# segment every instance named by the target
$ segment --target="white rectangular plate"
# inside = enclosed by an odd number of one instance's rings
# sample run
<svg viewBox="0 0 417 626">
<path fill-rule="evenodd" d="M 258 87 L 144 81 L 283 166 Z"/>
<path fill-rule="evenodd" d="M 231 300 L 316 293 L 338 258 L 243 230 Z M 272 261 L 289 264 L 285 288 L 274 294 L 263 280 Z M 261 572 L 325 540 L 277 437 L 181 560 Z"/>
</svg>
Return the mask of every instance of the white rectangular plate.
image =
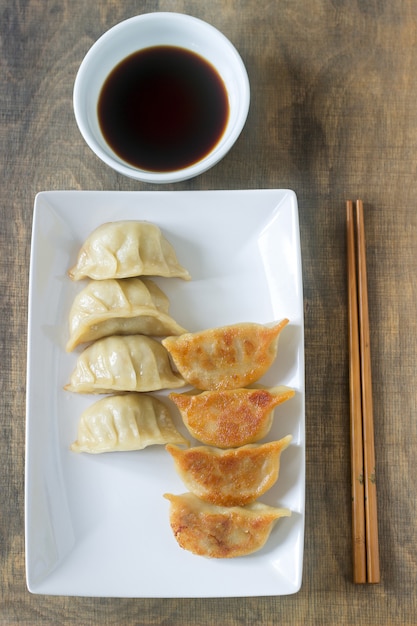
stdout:
<svg viewBox="0 0 417 626">
<path fill-rule="evenodd" d="M 210 597 L 282 595 L 296 593 L 301 586 L 303 554 L 305 485 L 304 351 L 302 280 L 297 201 L 294 192 L 287 190 L 174 192 L 129 192 L 55 191 L 38 193 L 35 203 L 31 257 L 29 301 L 25 519 L 27 584 L 30 592 L 42 594 L 127 597 Z M 232 559 L 209 559 L 193 555 L 178 546 L 169 525 L 169 502 L 162 497 L 165 492 L 182 493 L 186 491 L 174 468 L 172 459 L 162 446 L 151 446 L 142 451 L 96 455 L 74 454 L 68 447 L 75 440 L 79 414 L 97 398 L 64 392 L 78 354 L 65 352 L 69 308 L 83 284 L 70 281 L 66 272 L 74 262 L 81 244 L 95 227 L 105 222 L 125 219 L 145 220 L 157 223 L 176 250 L 179 260 L 192 274 L 191 283 L 177 279 L 155 279 L 171 300 L 171 316 L 190 331 L 246 321 L 268 323 L 288 316 L 290 323 L 281 334 L 277 360 L 260 382 L 266 386 L 284 384 L 296 389 L 295 397 L 275 410 L 273 425 L 266 441 L 293 434 L 292 445 L 282 454 L 279 481 L 260 499 L 270 505 L 288 507 L 293 515 L 278 521 L 263 549 L 249 556 Z M 187 435 L 179 414 L 173 409 L 173 418 L 180 431 Z M 168 402 L 166 392 L 159 393 Z"/>
</svg>

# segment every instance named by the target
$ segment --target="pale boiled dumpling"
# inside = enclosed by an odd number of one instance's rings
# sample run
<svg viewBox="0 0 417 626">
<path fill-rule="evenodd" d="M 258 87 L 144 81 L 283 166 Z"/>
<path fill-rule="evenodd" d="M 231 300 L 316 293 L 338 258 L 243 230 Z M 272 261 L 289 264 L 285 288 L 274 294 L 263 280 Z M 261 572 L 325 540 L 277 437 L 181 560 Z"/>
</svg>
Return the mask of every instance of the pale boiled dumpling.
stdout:
<svg viewBox="0 0 417 626">
<path fill-rule="evenodd" d="M 99 453 L 118 451 L 140 450 L 150 445 L 165 444 L 169 442 L 185 444 L 187 442 L 177 429 L 174 424 L 167 408 L 161 400 L 146 394 L 133 393 L 124 395 L 106 397 L 96 402 L 82 413 L 79 420 L 77 440 L 72 444 L 71 449 L 76 452 Z"/>
<path fill-rule="evenodd" d="M 178 337 L 168 337 L 161 342 L 167 349 L 178 370 L 186 381 L 198 389 L 206 390 L 219 389 L 232 389 L 246 386 L 256 381 L 269 369 L 276 357 L 279 335 L 282 329 L 288 324 L 289 320 L 285 319 L 275 325 L 269 326 L 253 323 L 241 323 L 202 331 L 194 333 L 186 333 Z"/>
<path fill-rule="evenodd" d="M 278 386 L 268 389 L 256 388 L 215 391 L 206 391 L 195 395 L 171 392 L 169 396 L 178 408 L 185 425 L 193 437 L 203 443 L 221 448 L 227 448 L 240 446 L 258 441 L 268 434 L 272 424 L 274 407 L 295 396 L 295 391 L 285 386 Z"/>
<path fill-rule="evenodd" d="M 70 338 L 66 347 L 67 351 L 72 351 L 78 344 L 97 340 L 105 336 L 139 334 L 158 336 L 177 335 L 186 332 L 173 318 L 168 315 L 169 301 L 167 297 L 155 283 L 149 279 L 127 278 L 121 279 L 91 280 L 83 290 L 77 294 L 72 305 L 69 316 Z"/>
<path fill-rule="evenodd" d="M 106 223 L 95 229 L 86 240 L 80 249 L 75 266 L 69 270 L 69 276 L 74 280 L 78 280 L 88 277 L 99 280 L 110 278 L 122 278 L 146 275 L 169 277 L 177 277 L 189 280 L 190 276 L 187 270 L 179 264 L 174 248 L 162 234 L 160 228 L 154 224 L 144 221 L 116 221 Z"/>
<path fill-rule="evenodd" d="M 292 514 L 288 509 L 272 507 L 258 502 L 242 507 L 226 507 L 210 504 L 200 499 L 192 493 L 185 493 L 180 495 L 163 494 L 171 502 L 170 511 L 170 523 L 175 539 L 182 548 L 198 555 L 216 558 L 230 558 L 250 554 L 262 548 L 266 542 L 276 521 L 282 517 L 288 517 Z"/>
<path fill-rule="evenodd" d="M 141 335 L 132 335 L 128 336 L 112 336 L 101 339 L 88 346 L 78 357 L 75 369 L 72 374 L 70 382 L 64 389 L 79 393 L 110 393 L 114 391 L 149 391 L 182 387 L 186 384 L 181 377 L 172 371 L 167 353 L 164 347 L 155 339 Z"/>
<path fill-rule="evenodd" d="M 293 436 L 289 435 L 280 440 L 259 444 L 251 444 L 237 448 L 225 450 L 207 446 L 199 446 L 187 449 L 183 449 L 175 445 L 169 444 L 165 447 L 173 458 L 176 470 L 187 488 L 198 497 L 213 504 L 224 506 L 243 506 L 253 502 L 271 488 L 278 478 L 279 474 L 281 452 L 290 444 Z"/>
</svg>

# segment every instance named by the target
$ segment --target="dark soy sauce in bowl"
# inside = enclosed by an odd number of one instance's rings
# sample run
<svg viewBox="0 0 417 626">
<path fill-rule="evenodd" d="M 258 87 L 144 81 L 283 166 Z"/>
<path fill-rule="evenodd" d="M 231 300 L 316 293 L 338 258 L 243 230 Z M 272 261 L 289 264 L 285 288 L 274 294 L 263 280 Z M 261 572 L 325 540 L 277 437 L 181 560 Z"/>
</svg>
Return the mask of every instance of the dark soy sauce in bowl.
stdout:
<svg viewBox="0 0 417 626">
<path fill-rule="evenodd" d="M 98 118 L 102 134 L 109 145 L 120 158 L 134 167 L 155 172 L 168 172 L 185 168 L 199 161 L 209 154 L 219 141 L 227 125 L 229 114 L 228 96 L 223 81 L 213 66 L 197 54 L 182 48 L 171 46 L 157 46 L 140 50 L 121 61 L 108 76 L 102 88 L 98 103 Z"/>
</svg>

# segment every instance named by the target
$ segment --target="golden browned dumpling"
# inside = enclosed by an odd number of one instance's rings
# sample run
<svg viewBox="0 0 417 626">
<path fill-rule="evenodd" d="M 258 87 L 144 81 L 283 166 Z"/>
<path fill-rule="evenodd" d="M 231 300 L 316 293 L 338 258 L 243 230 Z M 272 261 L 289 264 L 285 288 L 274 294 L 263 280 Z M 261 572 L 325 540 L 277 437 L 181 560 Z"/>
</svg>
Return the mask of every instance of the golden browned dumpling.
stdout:
<svg viewBox="0 0 417 626">
<path fill-rule="evenodd" d="M 168 315 L 169 301 L 167 297 L 153 281 L 147 279 L 131 278 L 121 279 L 92 280 L 76 296 L 72 305 L 69 316 L 70 337 L 66 347 L 67 351 L 72 351 L 78 344 L 94 341 L 105 336 L 118 335 L 141 334 L 155 336 L 177 335 L 186 332 L 173 318 Z"/>
<path fill-rule="evenodd" d="M 290 444 L 293 436 L 289 435 L 283 439 L 263 444 L 251 444 L 238 448 L 226 450 L 205 446 L 200 446 L 187 449 L 183 449 L 175 445 L 169 444 L 165 447 L 173 458 L 176 470 L 187 488 L 201 499 L 214 504 L 224 506 L 243 506 L 251 503 L 271 488 L 278 478 L 279 473 L 281 452 Z"/>
<path fill-rule="evenodd" d="M 179 409 L 183 420 L 191 435 L 203 443 L 221 448 L 227 448 L 240 446 L 258 441 L 268 434 L 272 424 L 274 408 L 295 395 L 293 390 L 283 385 L 267 389 L 241 389 L 218 391 L 206 391 L 196 395 L 182 394 L 173 392 L 169 396 Z"/>
<path fill-rule="evenodd" d="M 137 393 L 132 393 L 124 395 L 106 397 L 96 402 L 82 413 L 79 420 L 77 440 L 72 444 L 71 449 L 76 452 L 85 452 L 95 454 L 106 452 L 140 450 L 150 445 L 165 444 L 169 442 L 186 444 L 187 442 L 177 429 L 174 424 L 167 408 L 161 400 L 150 395 Z"/>
<path fill-rule="evenodd" d="M 279 323 L 272 326 L 266 326 L 254 323 L 243 323 L 211 329 L 193 333 L 186 333 L 178 337 L 168 337 L 162 342 L 170 354 L 178 370 L 186 381 L 198 389 L 206 390 L 219 389 L 232 389 L 246 386 L 256 381 L 269 369 L 276 357 L 278 344 L 278 338 L 281 331 L 288 323 L 289 319 L 284 319 Z"/>
<path fill-rule="evenodd" d="M 113 336 L 100 339 L 88 346 L 79 356 L 69 384 L 65 386 L 66 390 L 78 393 L 111 393 L 115 391 L 139 391 L 143 392 L 183 387 L 185 383 L 181 377 L 172 371 L 166 350 L 156 339 L 142 335 L 131 335 L 127 336 Z"/>
<path fill-rule="evenodd" d="M 276 521 L 281 517 L 290 516 L 291 512 L 287 509 L 271 507 L 258 502 L 242 507 L 223 507 L 207 503 L 190 493 L 185 493 L 181 495 L 163 494 L 171 502 L 170 511 L 170 523 L 176 540 L 181 547 L 197 555 L 216 558 L 231 558 L 245 555 L 255 552 L 264 546 Z"/>
<path fill-rule="evenodd" d="M 150 275 L 168 277 L 178 277 L 189 280 L 191 275 L 179 264 L 173 247 L 162 234 L 158 226 L 149 222 L 128 220 L 111 222 L 103 224 L 94 230 L 85 241 L 79 252 L 76 264 L 69 271 L 70 279 L 79 280 L 87 277 L 99 280 L 114 278 L 124 278 L 136 276 Z"/>
</svg>

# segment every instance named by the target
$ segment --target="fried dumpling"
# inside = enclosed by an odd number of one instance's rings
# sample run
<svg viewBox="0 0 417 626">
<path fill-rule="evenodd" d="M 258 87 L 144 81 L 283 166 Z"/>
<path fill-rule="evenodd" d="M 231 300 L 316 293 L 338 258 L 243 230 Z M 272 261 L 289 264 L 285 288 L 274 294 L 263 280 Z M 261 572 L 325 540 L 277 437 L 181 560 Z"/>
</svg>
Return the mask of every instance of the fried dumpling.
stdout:
<svg viewBox="0 0 417 626">
<path fill-rule="evenodd" d="M 85 288 L 77 294 L 72 305 L 69 316 L 70 337 L 66 347 L 67 351 L 72 351 L 78 344 L 97 340 L 105 336 L 139 334 L 156 336 L 177 335 L 187 332 L 173 318 L 168 315 L 169 301 L 167 297 L 153 281 L 145 279 L 133 278 L 124 279 L 106 279 L 101 281 L 91 280 Z"/>
<path fill-rule="evenodd" d="M 88 277 L 99 280 L 111 278 L 122 278 L 146 275 L 169 277 L 177 277 L 189 280 L 190 276 L 187 270 L 179 264 L 174 248 L 162 234 L 158 226 L 147 221 L 116 221 L 103 224 L 91 233 L 82 246 L 79 252 L 76 264 L 69 271 L 70 279 L 78 280 Z"/>
<path fill-rule="evenodd" d="M 278 441 L 274 441 L 263 444 L 251 444 L 233 449 L 224 450 L 207 446 L 199 446 L 187 449 L 182 449 L 176 445 L 168 444 L 166 448 L 173 458 L 176 470 L 188 490 L 203 500 L 221 506 L 243 506 L 253 502 L 271 488 L 278 478 L 279 474 L 281 452 L 290 444 L 293 436 L 289 435 Z"/>
<path fill-rule="evenodd" d="M 181 377 L 172 371 L 167 353 L 164 347 L 155 339 L 141 335 L 131 335 L 127 336 L 112 336 L 101 339 L 88 346 L 79 356 L 69 384 L 65 386 L 66 390 L 81 393 L 110 393 L 114 391 L 149 391 L 182 387 L 186 384 Z"/>
<path fill-rule="evenodd" d="M 194 395 L 173 392 L 168 395 L 179 409 L 184 423 L 192 436 L 203 443 L 221 448 L 230 448 L 240 446 L 258 441 L 268 434 L 272 424 L 274 407 L 295 396 L 294 390 L 284 386 L 278 386 L 267 389 L 240 389 L 217 391 L 207 391 Z"/>
<path fill-rule="evenodd" d="M 85 452 L 94 454 L 107 452 L 140 450 L 150 445 L 167 444 L 168 442 L 186 444 L 186 440 L 179 432 L 175 426 L 167 408 L 162 401 L 149 395 L 136 393 L 106 397 L 96 402 L 82 413 L 79 420 L 77 440 L 72 444 L 71 449 L 76 452 Z"/>
<path fill-rule="evenodd" d="M 207 503 L 190 493 L 186 493 L 179 495 L 163 494 L 171 502 L 170 511 L 170 524 L 176 540 L 181 547 L 197 555 L 216 558 L 231 558 L 245 555 L 255 552 L 264 546 L 276 521 L 282 517 L 289 517 L 291 513 L 289 509 L 271 507 L 258 502 L 242 507 L 223 507 Z"/>
<path fill-rule="evenodd" d="M 178 337 L 167 337 L 162 342 L 170 354 L 178 370 L 186 381 L 198 389 L 204 390 L 221 389 L 232 389 L 246 386 L 256 381 L 269 369 L 276 357 L 279 335 L 282 329 L 288 324 L 289 320 L 285 319 L 271 327 L 254 323 L 241 323 L 202 331 L 194 333 L 186 333 Z"/>
</svg>

